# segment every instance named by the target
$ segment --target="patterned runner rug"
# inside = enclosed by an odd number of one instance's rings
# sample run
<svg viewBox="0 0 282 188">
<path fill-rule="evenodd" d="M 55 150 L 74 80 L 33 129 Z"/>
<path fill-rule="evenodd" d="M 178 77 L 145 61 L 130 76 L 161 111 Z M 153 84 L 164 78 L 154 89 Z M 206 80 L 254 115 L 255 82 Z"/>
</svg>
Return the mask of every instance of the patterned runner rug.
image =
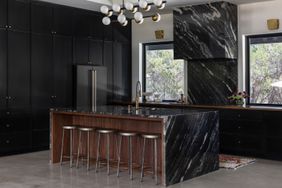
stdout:
<svg viewBox="0 0 282 188">
<path fill-rule="evenodd" d="M 220 154 L 219 161 L 220 159 L 220 168 L 233 169 L 235 170 L 241 167 L 251 164 L 255 162 L 255 159 L 251 158 L 242 157 L 238 156 L 234 156 L 228 155 Z"/>
</svg>

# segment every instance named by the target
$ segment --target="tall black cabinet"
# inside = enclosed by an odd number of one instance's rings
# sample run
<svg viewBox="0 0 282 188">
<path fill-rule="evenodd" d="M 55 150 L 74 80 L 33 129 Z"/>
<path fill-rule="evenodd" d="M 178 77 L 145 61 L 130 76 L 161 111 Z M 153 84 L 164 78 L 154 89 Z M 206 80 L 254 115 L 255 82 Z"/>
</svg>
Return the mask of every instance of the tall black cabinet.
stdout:
<svg viewBox="0 0 282 188">
<path fill-rule="evenodd" d="M 56 5 L 35 0 L 0 0 L 0 155 L 22 152 L 41 150 L 49 148 L 50 126 L 49 119 L 49 112 L 50 108 L 73 108 L 73 94 L 74 80 L 73 69 L 76 64 L 89 64 L 106 66 L 108 74 L 108 101 L 117 100 L 130 100 L 131 82 L 130 84 L 131 38 L 131 24 L 127 27 L 122 27 L 118 24 L 114 24 L 109 26 L 104 26 L 101 21 L 103 16 L 99 13 L 64 6 Z"/>
</svg>

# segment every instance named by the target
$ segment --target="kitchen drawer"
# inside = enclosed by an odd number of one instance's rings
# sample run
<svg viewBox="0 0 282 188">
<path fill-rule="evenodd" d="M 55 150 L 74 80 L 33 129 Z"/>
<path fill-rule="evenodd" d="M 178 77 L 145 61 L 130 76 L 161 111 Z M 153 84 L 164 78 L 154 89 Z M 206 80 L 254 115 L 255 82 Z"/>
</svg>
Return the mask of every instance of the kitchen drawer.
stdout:
<svg viewBox="0 0 282 188">
<path fill-rule="evenodd" d="M 0 132 L 3 133 L 14 132 L 27 131 L 31 130 L 31 118 L 29 117 L 16 117 L 12 118 L 4 118 L 0 119 Z"/>
<path fill-rule="evenodd" d="M 275 137 L 282 138 L 282 112 L 265 112 L 264 115 L 263 121 L 265 128 L 266 133 L 268 137 Z"/>
<path fill-rule="evenodd" d="M 263 112 L 259 111 L 251 110 L 221 110 L 220 113 L 220 119 L 233 120 L 248 120 L 257 121 L 261 121 L 263 116 Z"/>
<path fill-rule="evenodd" d="M 0 155 L 8 153 L 22 151 L 31 149 L 30 148 L 30 132 L 22 132 L 20 133 L 2 134 L 0 134 Z"/>
<path fill-rule="evenodd" d="M 252 154 L 256 155 L 257 154 L 261 154 L 263 151 L 263 139 L 259 137 L 241 136 L 226 134 L 221 134 L 220 137 L 220 145 L 221 151 L 235 151 L 241 153 L 239 154 L 244 154 L 249 155 L 247 154 Z"/>
<path fill-rule="evenodd" d="M 226 133 L 244 135 L 249 135 L 258 136 L 263 134 L 264 132 L 264 127 L 262 122 L 255 121 L 239 120 L 221 120 L 220 123 L 220 132 L 222 133 Z"/>
</svg>

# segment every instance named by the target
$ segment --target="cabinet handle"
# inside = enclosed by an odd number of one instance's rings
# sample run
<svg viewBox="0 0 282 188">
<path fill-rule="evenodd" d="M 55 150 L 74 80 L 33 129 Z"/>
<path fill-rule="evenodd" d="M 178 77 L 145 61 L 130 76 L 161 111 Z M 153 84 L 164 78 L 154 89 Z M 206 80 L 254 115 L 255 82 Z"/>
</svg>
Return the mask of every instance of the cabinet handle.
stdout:
<svg viewBox="0 0 282 188">
<path fill-rule="evenodd" d="M 238 129 L 241 129 L 241 126 L 238 126 Z"/>
<path fill-rule="evenodd" d="M 242 144 L 241 143 L 240 139 L 239 141 L 237 141 L 238 144 Z"/>
<path fill-rule="evenodd" d="M 10 112 L 6 112 L 6 115 L 10 115 Z"/>
<path fill-rule="evenodd" d="M 9 128 L 11 127 L 10 124 L 6 124 L 6 127 Z"/>
<path fill-rule="evenodd" d="M 10 144 L 10 140 L 6 140 L 6 144 Z"/>
</svg>

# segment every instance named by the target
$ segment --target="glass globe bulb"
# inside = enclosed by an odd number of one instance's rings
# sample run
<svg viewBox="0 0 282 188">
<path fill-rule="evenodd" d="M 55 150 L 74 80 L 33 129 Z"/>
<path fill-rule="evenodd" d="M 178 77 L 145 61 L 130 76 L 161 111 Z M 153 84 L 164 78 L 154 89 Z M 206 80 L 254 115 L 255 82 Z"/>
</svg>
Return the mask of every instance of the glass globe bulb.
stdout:
<svg viewBox="0 0 282 188">
<path fill-rule="evenodd" d="M 102 23 L 105 25 L 110 25 L 111 21 L 112 20 L 108 17 L 104 17 L 102 20 Z"/>
<path fill-rule="evenodd" d="M 116 4 L 112 4 L 114 5 L 112 7 L 113 11 L 118 12 L 120 12 L 121 8 L 120 5 Z"/>
<path fill-rule="evenodd" d="M 152 16 L 152 20 L 155 22 L 159 22 L 161 19 L 161 15 L 158 13 L 156 13 L 156 14 Z"/>
<path fill-rule="evenodd" d="M 134 5 L 132 3 L 128 2 L 125 3 L 125 8 L 130 11 L 132 11 L 134 7 Z"/>
<path fill-rule="evenodd" d="M 156 7 L 161 10 L 165 8 L 166 4 L 164 3 L 162 3 L 161 6 Z"/>
<path fill-rule="evenodd" d="M 139 6 L 144 9 L 146 8 L 148 4 L 146 0 L 140 0 L 139 2 Z"/>
<path fill-rule="evenodd" d="M 147 12 L 151 10 L 151 5 L 148 5 L 144 10 Z"/>
<path fill-rule="evenodd" d="M 101 14 L 102 13 L 106 15 L 108 14 L 109 10 L 109 8 L 108 7 L 103 5 L 103 6 L 100 7 Z"/>
<path fill-rule="evenodd" d="M 163 2 L 162 0 L 155 0 L 153 1 L 156 6 L 161 6 Z"/>
<path fill-rule="evenodd" d="M 123 27 L 124 25 L 124 27 L 128 25 L 128 21 L 126 19 L 125 21 L 122 25 Z"/>
<path fill-rule="evenodd" d="M 122 24 L 125 23 L 126 19 L 126 16 L 123 14 L 119 14 L 118 19 L 117 17 L 118 21 Z"/>
<path fill-rule="evenodd" d="M 143 18 L 143 14 L 140 12 L 136 12 L 134 15 L 134 19 L 138 22 L 140 22 Z"/>
<path fill-rule="evenodd" d="M 135 20 L 136 23 L 138 24 L 142 24 L 144 21 L 143 17 L 140 21 Z"/>
</svg>

